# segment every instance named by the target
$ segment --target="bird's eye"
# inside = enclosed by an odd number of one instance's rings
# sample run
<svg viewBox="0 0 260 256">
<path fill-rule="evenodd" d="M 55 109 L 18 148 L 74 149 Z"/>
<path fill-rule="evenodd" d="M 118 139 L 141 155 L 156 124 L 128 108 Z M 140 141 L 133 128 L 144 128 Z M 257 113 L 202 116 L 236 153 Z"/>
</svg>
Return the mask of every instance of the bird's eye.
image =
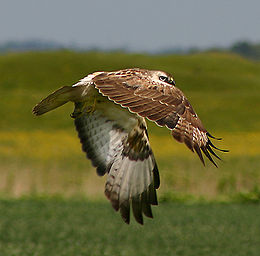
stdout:
<svg viewBox="0 0 260 256">
<path fill-rule="evenodd" d="M 169 78 L 165 76 L 159 76 L 159 79 L 164 82 L 174 85 L 175 85 L 175 82 L 173 78 L 171 77 Z"/>
<path fill-rule="evenodd" d="M 174 85 L 175 87 L 175 80 L 171 77 L 167 82 L 170 84 Z"/>
<path fill-rule="evenodd" d="M 168 82 L 168 78 L 165 76 L 159 76 L 159 78 L 161 81 Z"/>
</svg>

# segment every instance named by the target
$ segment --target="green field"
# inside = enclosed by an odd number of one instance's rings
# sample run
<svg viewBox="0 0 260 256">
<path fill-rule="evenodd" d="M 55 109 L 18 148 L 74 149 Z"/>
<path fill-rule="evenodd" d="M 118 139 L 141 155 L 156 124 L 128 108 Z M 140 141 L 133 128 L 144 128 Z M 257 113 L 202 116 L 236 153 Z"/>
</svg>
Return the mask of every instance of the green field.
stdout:
<svg viewBox="0 0 260 256">
<path fill-rule="evenodd" d="M 198 204 L 192 205 L 172 203 L 163 203 L 158 207 L 154 207 L 155 220 L 147 220 L 144 226 L 133 223 L 129 226 L 123 223 L 110 207 L 105 203 L 91 202 L 83 200 L 35 199 L 0 201 L 0 212 L 5 214 L 1 214 L 0 225 L 0 246 L 1 256 L 41 255 L 89 255 L 93 256 L 116 255 L 120 256 L 141 255 L 184 255 L 213 256 L 217 255 L 226 256 L 234 255 L 239 256 L 258 256 L 260 248 L 260 215 L 255 213 L 260 211 L 260 206 L 253 204 Z"/>
<path fill-rule="evenodd" d="M 181 56 L 154 56 L 117 53 L 78 53 L 66 51 L 56 52 L 11 54 L 0 56 L 0 113 L 1 117 L 0 128 L 0 156 L 1 166 L 0 195 L 7 196 L 40 195 L 49 194 L 67 196 L 82 195 L 91 198 L 95 197 L 103 198 L 103 189 L 104 179 L 97 177 L 94 170 L 81 151 L 81 147 L 72 120 L 69 116 L 73 109 L 73 105 L 69 104 L 42 117 L 36 117 L 31 114 L 32 107 L 42 98 L 60 86 L 73 84 L 91 72 L 99 70 L 112 70 L 129 67 L 136 67 L 165 70 L 173 74 L 178 87 L 182 89 L 194 107 L 207 129 L 214 135 L 218 137 L 223 137 L 223 141 L 216 142 L 218 147 L 229 149 L 230 153 L 220 155 L 224 161 L 219 163 L 218 170 L 207 161 L 206 168 L 202 166 L 197 156 L 171 138 L 169 130 L 157 127 L 149 122 L 151 143 L 159 166 L 162 182 L 159 192 L 160 196 L 173 198 L 190 196 L 196 199 L 203 198 L 208 200 L 229 201 L 241 194 L 258 199 L 260 187 L 260 118 L 260 63 L 247 60 L 235 55 L 219 53 L 205 53 Z"/>
<path fill-rule="evenodd" d="M 238 56 L 226 53 L 204 53 L 187 55 L 157 56 L 117 53 L 78 53 L 67 51 L 36 53 L 35 52 L 0 55 L 0 178 L 0 255 L 175 255 L 258 255 L 260 250 L 260 221 L 259 216 L 260 182 L 260 63 L 244 59 Z M 130 226 L 123 223 L 119 215 L 115 213 L 103 194 L 105 179 L 97 176 L 94 169 L 81 151 L 81 147 L 72 120 L 69 115 L 73 110 L 73 104 L 68 104 L 44 116 L 36 117 L 32 115 L 31 110 L 36 103 L 52 91 L 63 85 L 71 85 L 91 72 L 102 70 L 113 70 L 134 67 L 164 70 L 173 74 L 178 87 L 183 90 L 209 132 L 224 140 L 214 142 L 217 146 L 231 151 L 220 155 L 223 161 L 217 161 L 219 168 L 215 168 L 207 161 L 204 168 L 197 156 L 171 138 L 170 132 L 149 122 L 149 129 L 151 144 L 157 160 L 161 177 L 161 186 L 158 192 L 160 205 L 154 208 L 154 220 L 146 220 L 143 228 L 132 221 Z"/>
</svg>

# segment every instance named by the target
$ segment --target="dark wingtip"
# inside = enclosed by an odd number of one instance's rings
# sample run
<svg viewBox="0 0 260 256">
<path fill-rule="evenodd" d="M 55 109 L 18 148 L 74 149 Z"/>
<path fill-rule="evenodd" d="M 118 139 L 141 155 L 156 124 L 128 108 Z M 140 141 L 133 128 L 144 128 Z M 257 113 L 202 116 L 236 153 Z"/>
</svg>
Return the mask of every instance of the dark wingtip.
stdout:
<svg viewBox="0 0 260 256">
<path fill-rule="evenodd" d="M 153 218 L 153 216 L 150 202 L 149 201 L 149 196 L 147 192 L 148 191 L 144 191 L 141 196 L 142 210 L 142 211 L 146 217 Z"/>
<path fill-rule="evenodd" d="M 196 144 L 195 143 L 194 148 L 201 161 L 204 166 L 205 166 L 205 162 L 202 155 L 201 151 L 198 145 Z"/>
<path fill-rule="evenodd" d="M 229 150 L 226 150 L 218 148 L 209 140 L 211 139 L 208 139 L 208 145 L 209 145 L 213 148 L 222 152 L 229 152 Z"/>
<path fill-rule="evenodd" d="M 155 164 L 153 171 L 154 181 L 154 188 L 157 189 L 159 188 L 160 184 L 160 177 L 158 167 L 156 161 Z"/>
<path fill-rule="evenodd" d="M 128 199 L 127 201 L 126 201 L 119 206 L 120 210 L 120 213 L 122 218 L 126 224 L 129 224 L 130 222 L 130 207 Z"/>
<path fill-rule="evenodd" d="M 212 148 L 213 148 L 222 152 L 229 152 L 229 150 L 225 150 L 217 148 L 211 141 L 209 138 L 209 137 L 212 138 L 219 140 L 222 138 L 216 138 L 207 132 L 208 140 L 206 146 L 201 147 L 201 149 L 206 156 L 215 166 L 216 167 L 218 168 L 217 164 L 215 162 L 212 158 L 211 155 L 212 155 L 217 158 L 217 159 L 222 160 L 214 151 Z"/>
<path fill-rule="evenodd" d="M 119 202 L 120 201 L 111 199 L 111 195 L 110 193 L 110 198 L 109 199 L 111 202 L 112 206 L 115 211 L 118 211 L 119 209 Z"/>
<path fill-rule="evenodd" d="M 139 224 L 143 225 L 143 222 L 142 207 L 140 195 L 134 198 L 132 198 L 132 207 L 133 215 L 135 219 Z"/>
<path fill-rule="evenodd" d="M 212 158 L 207 149 L 206 147 L 205 149 L 204 145 L 202 148 L 201 146 L 201 149 L 206 156 L 215 166 L 216 167 L 218 168 L 217 164 L 215 162 Z"/>
<path fill-rule="evenodd" d="M 215 157 L 220 160 L 222 160 L 212 149 L 207 143 L 206 149 Z"/>
<path fill-rule="evenodd" d="M 136 220 L 140 225 L 144 225 L 143 219 L 136 219 Z"/>
<path fill-rule="evenodd" d="M 129 225 L 130 223 L 130 217 L 125 218 L 122 216 L 123 221 L 127 224 Z"/>
<path fill-rule="evenodd" d="M 148 214 L 144 213 L 146 217 L 153 219 L 154 218 L 152 212 L 151 215 L 146 215 Z"/>
<path fill-rule="evenodd" d="M 206 134 L 207 136 L 208 141 L 206 142 L 206 146 L 205 144 L 200 146 L 198 144 L 194 144 L 193 147 L 198 155 L 200 159 L 204 166 L 205 166 L 205 164 L 202 153 L 203 152 L 206 157 L 214 164 L 214 166 L 218 168 L 217 164 L 216 164 L 211 155 L 212 155 L 218 159 L 221 160 L 221 158 L 214 152 L 212 148 L 213 148 L 222 152 L 229 152 L 229 150 L 225 150 L 217 148 L 210 140 L 209 137 L 212 138 L 219 140 L 221 140 L 221 138 L 216 138 L 207 132 Z"/>
<path fill-rule="evenodd" d="M 222 140 L 222 138 L 217 138 L 212 135 L 208 132 L 206 133 L 208 137 L 218 140 Z"/>
</svg>

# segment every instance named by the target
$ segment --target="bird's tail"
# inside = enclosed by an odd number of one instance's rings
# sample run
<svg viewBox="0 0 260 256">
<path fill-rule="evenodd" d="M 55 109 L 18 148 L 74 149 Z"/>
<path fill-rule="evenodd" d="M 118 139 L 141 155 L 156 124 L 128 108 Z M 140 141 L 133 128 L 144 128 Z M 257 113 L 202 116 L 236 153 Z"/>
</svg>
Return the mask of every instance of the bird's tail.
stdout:
<svg viewBox="0 0 260 256">
<path fill-rule="evenodd" d="M 32 112 L 36 115 L 41 115 L 54 109 L 63 105 L 69 101 L 73 101 L 78 94 L 80 88 L 69 86 L 64 86 L 54 92 L 45 98 L 41 101 L 33 108 Z"/>
</svg>

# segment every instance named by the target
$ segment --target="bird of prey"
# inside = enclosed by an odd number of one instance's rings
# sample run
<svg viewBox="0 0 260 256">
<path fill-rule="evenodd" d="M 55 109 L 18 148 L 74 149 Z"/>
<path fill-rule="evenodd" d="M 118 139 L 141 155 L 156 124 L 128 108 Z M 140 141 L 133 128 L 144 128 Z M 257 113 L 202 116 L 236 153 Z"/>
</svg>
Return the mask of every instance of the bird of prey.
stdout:
<svg viewBox="0 0 260 256">
<path fill-rule="evenodd" d="M 212 143 L 210 138 L 215 138 L 209 134 L 181 90 L 176 87 L 174 78 L 167 72 L 134 68 L 110 72 L 97 72 L 90 74 L 72 86 L 65 86 L 55 91 L 36 105 L 33 109 L 34 115 L 41 115 L 70 101 L 75 103 L 75 108 L 71 116 L 74 120 L 83 151 L 92 162 L 93 166 L 97 168 L 97 175 L 107 174 L 107 180 L 105 186 L 105 194 L 116 211 L 120 211 L 122 218 L 126 223 L 130 223 L 130 206 L 137 222 L 143 225 L 143 215 L 152 218 L 151 205 L 158 205 L 156 191 L 160 184 L 159 173 L 153 152 L 150 146 L 145 118 L 154 122 L 159 126 L 170 129 L 173 137 L 180 142 L 184 142 L 190 150 L 197 153 L 200 159 L 204 165 L 203 153 L 216 166 L 212 156 L 219 158 L 211 148 L 218 149 Z"/>
</svg>

